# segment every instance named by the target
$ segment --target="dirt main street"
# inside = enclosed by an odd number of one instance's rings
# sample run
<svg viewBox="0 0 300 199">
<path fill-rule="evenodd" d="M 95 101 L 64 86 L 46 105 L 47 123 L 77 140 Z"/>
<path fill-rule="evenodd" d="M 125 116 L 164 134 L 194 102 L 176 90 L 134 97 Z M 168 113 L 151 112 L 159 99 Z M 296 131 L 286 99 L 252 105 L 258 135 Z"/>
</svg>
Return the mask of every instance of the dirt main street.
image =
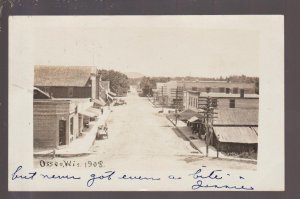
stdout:
<svg viewBox="0 0 300 199">
<path fill-rule="evenodd" d="M 105 167 L 139 169 L 139 170 L 176 168 L 181 169 L 194 168 L 198 165 L 212 165 L 223 168 L 241 169 L 255 169 L 257 165 L 249 163 L 243 163 L 235 161 L 213 159 L 204 157 L 190 145 L 188 140 L 185 139 L 165 117 L 164 115 L 158 113 L 158 109 L 153 107 L 146 98 L 139 97 L 133 92 L 125 98 L 127 105 L 112 107 L 113 111 L 108 119 L 109 135 L 109 139 L 96 141 L 92 149 L 93 153 L 88 159 L 102 160 Z"/>
<path fill-rule="evenodd" d="M 157 113 L 161 109 L 154 108 L 147 98 L 139 97 L 136 92 L 131 92 L 124 98 L 128 105 L 117 106 L 111 107 L 112 111 L 107 122 L 109 135 L 108 139 L 100 140 L 96 140 L 93 147 L 90 148 L 91 153 L 90 155 L 78 157 L 62 158 L 57 157 L 51 161 L 71 160 L 76 162 L 99 161 L 103 162 L 103 168 L 112 169 L 120 169 L 129 168 L 132 170 L 167 170 L 168 168 L 183 169 L 194 169 L 203 165 L 208 166 L 214 166 L 219 168 L 242 169 L 248 169 L 252 170 L 256 169 L 256 165 L 252 163 L 241 162 L 232 160 L 222 160 L 214 158 L 209 158 L 205 157 L 192 147 L 187 139 L 186 140 L 166 118 L 164 115 Z M 38 164 L 39 159 L 35 159 L 35 164 Z"/>
</svg>

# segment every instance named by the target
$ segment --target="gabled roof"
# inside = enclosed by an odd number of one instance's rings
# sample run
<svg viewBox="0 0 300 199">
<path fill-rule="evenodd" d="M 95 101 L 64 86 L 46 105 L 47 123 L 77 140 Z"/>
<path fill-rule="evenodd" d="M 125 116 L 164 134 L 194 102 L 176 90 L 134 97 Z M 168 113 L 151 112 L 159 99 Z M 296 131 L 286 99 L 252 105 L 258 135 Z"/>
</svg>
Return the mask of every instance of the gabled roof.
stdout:
<svg viewBox="0 0 300 199">
<path fill-rule="evenodd" d="M 231 126 L 229 125 L 236 126 L 257 126 L 258 124 L 258 109 L 249 109 L 231 108 L 227 108 L 225 109 L 219 109 L 215 111 L 219 114 L 216 114 L 217 118 L 214 119 L 214 125 L 224 125 Z"/>
<path fill-rule="evenodd" d="M 67 86 L 82 87 L 86 86 L 86 85 L 90 78 L 92 74 L 96 74 L 96 69 L 95 67 L 85 66 L 35 66 L 34 73 L 34 86 Z"/>
<path fill-rule="evenodd" d="M 34 90 L 33 100 L 34 99 L 51 99 L 52 97 L 47 93 L 46 93 L 38 88 L 34 87 L 33 91 Z"/>
</svg>

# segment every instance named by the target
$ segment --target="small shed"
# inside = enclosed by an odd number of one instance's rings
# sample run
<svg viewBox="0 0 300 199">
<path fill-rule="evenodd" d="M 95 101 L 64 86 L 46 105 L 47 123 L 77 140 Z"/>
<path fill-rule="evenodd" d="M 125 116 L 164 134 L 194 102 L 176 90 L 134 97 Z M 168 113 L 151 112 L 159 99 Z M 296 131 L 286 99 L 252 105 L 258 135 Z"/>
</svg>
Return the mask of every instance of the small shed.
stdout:
<svg viewBox="0 0 300 199">
<path fill-rule="evenodd" d="M 229 152 L 248 152 L 252 151 L 257 152 L 258 139 L 257 128 L 256 129 L 251 127 L 233 126 L 214 126 L 213 129 L 214 133 L 213 144 L 214 145 L 219 148 L 220 151 Z"/>
</svg>

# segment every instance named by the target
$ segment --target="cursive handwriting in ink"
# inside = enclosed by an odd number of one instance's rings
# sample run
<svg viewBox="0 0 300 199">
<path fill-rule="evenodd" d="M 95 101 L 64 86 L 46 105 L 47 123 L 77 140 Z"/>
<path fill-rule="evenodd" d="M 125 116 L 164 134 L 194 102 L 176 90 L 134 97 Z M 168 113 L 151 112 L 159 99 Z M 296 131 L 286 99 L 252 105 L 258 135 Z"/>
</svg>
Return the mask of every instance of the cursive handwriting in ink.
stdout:
<svg viewBox="0 0 300 199">
<path fill-rule="evenodd" d="M 29 179 L 34 180 L 32 179 L 36 176 L 37 172 L 33 172 L 26 174 L 28 175 L 20 174 L 19 173 L 19 172 L 22 168 L 22 166 L 18 166 L 14 173 L 12 175 L 12 180 L 18 179 L 22 179 L 29 180 Z"/>
<path fill-rule="evenodd" d="M 179 180 L 183 178 L 180 177 L 176 177 L 173 175 L 169 175 L 168 178 L 174 180 Z"/>
<path fill-rule="evenodd" d="M 113 175 L 115 174 L 115 171 L 107 171 L 102 175 L 96 176 L 95 174 L 91 174 L 90 177 L 91 177 L 87 182 L 87 186 L 90 187 L 94 184 L 95 180 L 100 179 L 98 180 L 108 179 L 106 180 L 111 180 Z"/>
<path fill-rule="evenodd" d="M 203 170 L 202 169 L 198 169 L 194 174 L 189 174 L 194 176 L 192 177 L 195 179 L 205 179 L 209 178 L 210 179 L 214 179 L 219 180 L 223 178 L 222 176 L 219 176 L 221 175 L 216 173 L 223 171 L 221 170 L 214 170 L 212 171 L 208 174 L 204 174 Z M 204 165 L 203 167 L 205 167 Z"/>
<path fill-rule="evenodd" d="M 72 180 L 77 180 L 82 178 L 80 177 L 78 177 L 66 175 L 54 175 L 56 174 L 51 175 L 45 174 L 41 174 L 41 176 L 45 179 L 59 179 L 59 180 L 63 179 Z"/>
<path fill-rule="evenodd" d="M 160 178 L 150 177 L 135 176 L 128 176 L 125 174 L 121 177 L 119 177 L 119 179 L 130 180 L 160 180 Z"/>
<path fill-rule="evenodd" d="M 204 184 L 202 180 L 198 180 L 195 185 L 192 186 L 192 189 L 195 190 L 201 188 L 215 188 L 220 189 L 224 188 L 227 189 L 244 190 L 254 190 L 254 188 L 252 187 L 245 187 L 244 185 L 242 186 L 238 186 L 234 185 L 236 186 L 223 185 L 219 185 L 213 184 L 215 185 Z"/>
<path fill-rule="evenodd" d="M 226 189 L 245 190 L 254 190 L 254 188 L 250 186 L 251 187 L 247 187 L 243 185 L 230 185 L 232 186 L 226 185 L 219 185 L 215 183 L 213 183 L 209 184 L 208 182 L 204 182 L 204 180 L 209 180 L 209 181 L 213 180 L 214 182 L 218 181 L 219 182 L 223 178 L 222 174 L 225 176 L 225 177 L 232 176 L 228 173 L 222 173 L 222 172 L 222 170 L 218 170 L 206 171 L 203 169 L 207 166 L 202 166 L 202 168 L 197 170 L 194 174 L 189 174 L 193 176 L 193 178 L 197 180 L 195 184 L 193 186 L 192 184 L 192 189 L 195 190 L 201 188 L 207 188 Z M 239 175 L 239 179 L 245 179 L 244 177 L 240 176 Z"/>
</svg>

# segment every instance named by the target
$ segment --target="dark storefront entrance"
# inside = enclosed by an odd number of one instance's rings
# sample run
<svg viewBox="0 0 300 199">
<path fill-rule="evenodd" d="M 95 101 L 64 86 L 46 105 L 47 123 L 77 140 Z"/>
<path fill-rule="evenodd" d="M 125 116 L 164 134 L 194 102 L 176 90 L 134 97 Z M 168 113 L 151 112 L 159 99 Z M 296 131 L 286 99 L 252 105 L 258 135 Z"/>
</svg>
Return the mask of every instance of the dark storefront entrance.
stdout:
<svg viewBox="0 0 300 199">
<path fill-rule="evenodd" d="M 66 120 L 59 120 L 59 145 L 66 145 Z"/>
</svg>

